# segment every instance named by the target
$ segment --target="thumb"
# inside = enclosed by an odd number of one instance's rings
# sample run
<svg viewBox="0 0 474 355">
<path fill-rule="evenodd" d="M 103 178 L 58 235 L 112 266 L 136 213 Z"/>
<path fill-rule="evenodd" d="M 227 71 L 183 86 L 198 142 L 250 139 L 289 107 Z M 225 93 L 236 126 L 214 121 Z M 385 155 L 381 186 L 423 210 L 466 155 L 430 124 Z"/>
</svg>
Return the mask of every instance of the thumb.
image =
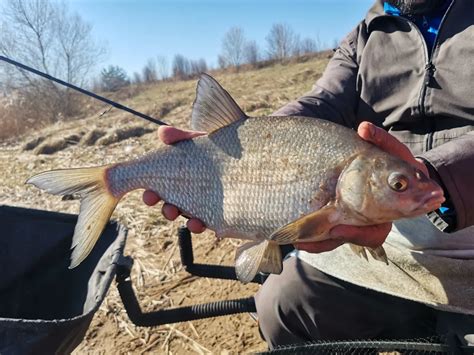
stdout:
<svg viewBox="0 0 474 355">
<path fill-rule="evenodd" d="M 399 141 L 398 139 L 383 129 L 369 122 L 365 121 L 358 126 L 357 134 L 363 139 L 375 145 L 389 154 L 396 156 L 409 163 L 415 167 L 421 169 L 428 177 L 426 167 L 415 158 L 407 146 Z"/>
<path fill-rule="evenodd" d="M 180 141 L 194 138 L 198 136 L 205 135 L 207 132 L 192 131 L 188 130 L 183 130 L 170 126 L 160 126 L 158 129 L 158 136 L 160 140 L 164 143 L 169 145 Z"/>
</svg>

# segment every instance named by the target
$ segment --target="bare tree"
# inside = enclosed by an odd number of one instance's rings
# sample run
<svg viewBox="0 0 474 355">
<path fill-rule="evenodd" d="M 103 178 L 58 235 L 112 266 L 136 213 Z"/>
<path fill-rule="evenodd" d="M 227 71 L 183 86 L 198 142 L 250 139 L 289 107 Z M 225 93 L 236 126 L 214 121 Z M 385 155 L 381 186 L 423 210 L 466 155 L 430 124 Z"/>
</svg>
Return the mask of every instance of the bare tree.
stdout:
<svg viewBox="0 0 474 355">
<path fill-rule="evenodd" d="M 57 3 L 50 0 L 5 0 L 0 7 L 2 14 L 0 37 L 0 53 L 52 75 L 82 87 L 86 84 L 92 70 L 104 56 L 105 52 L 104 48 L 96 44 L 91 35 L 91 26 L 85 22 L 76 14 L 71 13 L 64 3 Z M 76 113 L 79 108 L 76 97 L 67 89 L 58 86 L 50 81 L 41 79 L 24 71 L 7 69 L 3 66 L 2 75 L 8 75 L 10 79 L 8 89 L 16 92 L 21 109 L 30 111 L 30 115 L 34 117 L 48 117 L 53 121 L 64 116 L 70 116 Z"/>
<path fill-rule="evenodd" d="M 244 54 L 245 62 L 251 64 L 252 66 L 256 66 L 256 65 L 260 59 L 260 55 L 258 46 L 256 42 L 257 41 L 251 40 L 246 43 L 244 49 Z"/>
<path fill-rule="evenodd" d="M 156 64 L 154 60 L 150 58 L 145 65 L 142 71 L 142 78 L 143 82 L 148 83 L 152 83 L 157 81 L 158 80 L 158 76 L 156 66 Z"/>
<path fill-rule="evenodd" d="M 238 68 L 239 66 L 243 64 L 244 58 L 244 53 L 245 39 L 243 30 L 239 27 L 233 27 L 227 31 L 222 41 L 222 51 L 221 55 L 225 60 L 227 64 Z"/>
<path fill-rule="evenodd" d="M 302 40 L 300 44 L 301 54 L 306 54 L 318 52 L 320 49 L 320 45 L 318 39 L 308 38 L 306 38 Z"/>
<path fill-rule="evenodd" d="M 189 76 L 190 72 L 190 64 L 189 60 L 182 55 L 178 54 L 174 56 L 172 68 L 173 76 L 174 77 L 179 79 L 183 79 Z"/>
<path fill-rule="evenodd" d="M 280 23 L 278 24 L 274 24 L 266 38 L 268 55 L 270 59 L 282 60 L 288 58 L 293 54 L 295 45 L 297 38 L 292 29 L 289 25 Z"/>
<path fill-rule="evenodd" d="M 142 78 L 140 74 L 141 73 L 135 72 L 134 71 L 133 76 L 132 83 L 137 84 L 138 84 L 142 83 Z"/>
<path fill-rule="evenodd" d="M 159 80 L 165 80 L 170 76 L 169 69 L 168 60 L 163 56 L 157 56 L 156 60 L 157 66 L 157 72 Z"/>
<path fill-rule="evenodd" d="M 190 63 L 190 75 L 198 75 L 202 73 L 207 71 L 207 64 L 205 60 L 201 58 L 202 59 L 196 60 L 191 60 Z"/>
<path fill-rule="evenodd" d="M 222 55 L 218 55 L 218 67 L 222 69 L 225 69 L 228 65 L 227 61 L 226 60 Z"/>
<path fill-rule="evenodd" d="M 300 56 L 302 53 L 302 42 L 299 34 L 295 34 L 293 38 L 293 44 L 291 50 L 291 56 Z"/>
</svg>

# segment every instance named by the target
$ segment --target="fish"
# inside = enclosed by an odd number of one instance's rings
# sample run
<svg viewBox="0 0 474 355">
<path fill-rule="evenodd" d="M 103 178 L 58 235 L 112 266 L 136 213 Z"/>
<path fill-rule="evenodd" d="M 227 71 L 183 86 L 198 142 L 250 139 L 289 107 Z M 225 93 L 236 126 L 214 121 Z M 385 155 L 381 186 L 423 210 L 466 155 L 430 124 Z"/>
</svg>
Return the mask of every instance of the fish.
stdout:
<svg viewBox="0 0 474 355">
<path fill-rule="evenodd" d="M 51 194 L 60 195 L 79 195 L 81 199 L 79 215 L 72 241 L 71 268 L 78 266 L 89 254 L 122 197 L 132 190 L 143 189 L 154 191 L 165 201 L 176 206 L 182 213 L 199 219 L 220 238 L 239 238 L 246 242 L 236 250 L 235 267 L 238 279 L 245 283 L 251 281 L 258 272 L 279 274 L 282 270 L 282 258 L 280 245 L 320 241 L 330 238 L 329 232 L 334 226 L 342 224 L 359 226 L 372 225 L 421 215 L 438 208 L 444 200 L 443 191 L 436 182 L 407 162 L 389 154 L 360 138 L 354 130 L 329 121 L 312 117 L 290 116 L 251 117 L 246 115 L 226 90 L 210 75 L 202 74 L 198 82 L 191 117 L 191 128 L 207 133 L 202 136 L 161 147 L 136 159 L 104 166 L 46 171 L 31 177 L 27 182 Z M 383 246 L 374 249 L 351 245 L 355 253 L 367 258 L 367 252 L 377 260 L 388 262 Z"/>
</svg>

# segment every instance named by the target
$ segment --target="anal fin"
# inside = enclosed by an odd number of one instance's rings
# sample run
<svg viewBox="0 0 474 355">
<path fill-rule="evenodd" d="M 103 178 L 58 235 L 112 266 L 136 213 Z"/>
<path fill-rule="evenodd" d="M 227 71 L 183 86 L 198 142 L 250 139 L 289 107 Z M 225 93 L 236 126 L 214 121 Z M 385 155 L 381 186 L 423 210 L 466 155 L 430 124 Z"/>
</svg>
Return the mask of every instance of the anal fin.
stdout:
<svg viewBox="0 0 474 355">
<path fill-rule="evenodd" d="M 282 257 L 280 248 L 276 243 L 266 240 L 263 241 L 254 241 L 246 243 L 237 249 L 235 261 L 235 268 L 237 277 L 241 282 L 246 283 L 251 282 L 259 271 L 267 273 L 280 274 L 282 270 Z"/>
<path fill-rule="evenodd" d="M 353 244 L 349 244 L 353 252 L 357 255 L 364 258 L 364 259 L 368 260 L 367 251 L 368 251 L 375 260 L 381 261 L 388 265 L 388 259 L 385 251 L 383 247 L 381 246 L 374 248 L 364 247 L 357 245 Z"/>
</svg>

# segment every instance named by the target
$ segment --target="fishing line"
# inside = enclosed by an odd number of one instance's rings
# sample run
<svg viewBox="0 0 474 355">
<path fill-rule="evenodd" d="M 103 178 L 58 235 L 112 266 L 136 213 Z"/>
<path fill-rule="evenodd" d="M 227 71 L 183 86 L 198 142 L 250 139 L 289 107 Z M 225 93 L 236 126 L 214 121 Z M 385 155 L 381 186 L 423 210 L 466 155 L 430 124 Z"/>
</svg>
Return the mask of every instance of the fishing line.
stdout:
<svg viewBox="0 0 474 355">
<path fill-rule="evenodd" d="M 104 97 L 59 79 L 23 64 L 6 57 L 0 55 L 0 60 L 4 61 L 15 66 L 33 73 L 37 75 L 47 79 L 55 82 L 61 85 L 68 87 L 81 93 L 94 98 L 98 100 L 106 103 L 118 109 L 123 110 L 146 120 L 154 123 L 158 125 L 166 125 L 168 124 L 157 119 L 144 114 Z"/>
</svg>

